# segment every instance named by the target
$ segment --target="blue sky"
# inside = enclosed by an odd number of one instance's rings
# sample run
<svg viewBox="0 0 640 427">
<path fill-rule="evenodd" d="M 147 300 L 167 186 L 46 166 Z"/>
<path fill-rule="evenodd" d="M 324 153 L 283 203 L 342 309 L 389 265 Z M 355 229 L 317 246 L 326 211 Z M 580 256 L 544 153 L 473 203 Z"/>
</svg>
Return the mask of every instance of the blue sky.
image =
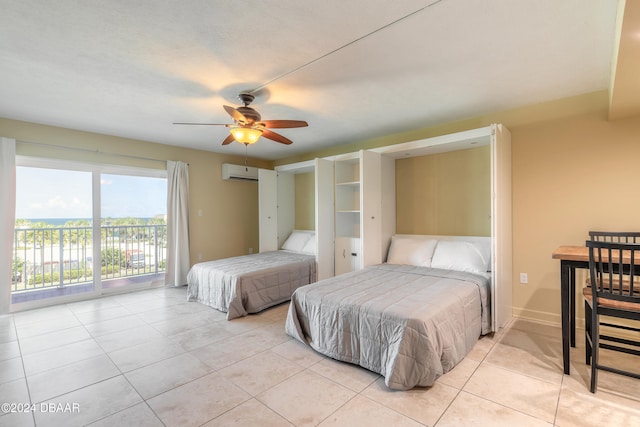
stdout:
<svg viewBox="0 0 640 427">
<path fill-rule="evenodd" d="M 92 217 L 91 206 L 91 172 L 85 172 L 38 168 L 18 167 L 16 173 L 17 186 L 16 197 L 16 218 L 88 218 Z M 132 176 L 104 174 L 101 177 L 102 208 L 102 218 L 138 217 L 145 218 L 166 213 L 166 179 Z"/>
</svg>

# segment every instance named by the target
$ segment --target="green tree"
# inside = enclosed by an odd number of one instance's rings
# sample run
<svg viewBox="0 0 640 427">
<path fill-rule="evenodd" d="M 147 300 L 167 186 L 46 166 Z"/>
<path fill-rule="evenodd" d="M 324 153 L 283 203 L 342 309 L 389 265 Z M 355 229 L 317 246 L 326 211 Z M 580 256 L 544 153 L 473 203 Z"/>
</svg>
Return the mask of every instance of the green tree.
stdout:
<svg viewBox="0 0 640 427">
<path fill-rule="evenodd" d="M 26 219 L 16 219 L 15 222 L 15 228 L 30 228 L 32 227 L 32 223 L 30 220 Z"/>
<path fill-rule="evenodd" d="M 126 265 L 126 256 L 125 252 L 119 249 L 115 248 L 108 248 L 102 250 L 102 267 L 109 267 L 124 268 Z"/>
<path fill-rule="evenodd" d="M 17 279 L 21 279 L 24 265 L 24 261 L 19 257 L 14 257 L 12 261 L 12 281 L 16 282 L 21 281 Z"/>
<path fill-rule="evenodd" d="M 148 222 L 149 225 L 165 225 L 166 223 L 166 221 L 164 217 L 155 217 L 149 219 Z"/>
<path fill-rule="evenodd" d="M 64 242 L 71 244 L 77 244 L 81 243 L 84 248 L 86 242 L 90 242 L 92 238 L 92 234 L 91 221 L 87 220 L 73 220 L 71 221 L 67 221 L 64 225 L 65 228 L 64 233 Z"/>
</svg>

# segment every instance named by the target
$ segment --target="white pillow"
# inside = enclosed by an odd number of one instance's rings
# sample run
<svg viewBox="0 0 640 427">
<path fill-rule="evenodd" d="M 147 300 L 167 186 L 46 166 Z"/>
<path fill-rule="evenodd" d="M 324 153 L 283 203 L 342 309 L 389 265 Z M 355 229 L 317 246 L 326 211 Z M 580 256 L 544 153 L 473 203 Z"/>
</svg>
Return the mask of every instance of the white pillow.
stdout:
<svg viewBox="0 0 640 427">
<path fill-rule="evenodd" d="M 489 261 L 478 247 L 472 243 L 463 241 L 450 241 L 442 240 L 437 243 L 430 267 L 435 268 L 480 273 L 486 273 L 487 267 Z"/>
<path fill-rule="evenodd" d="M 312 235 L 311 233 L 294 230 L 290 235 L 282 246 L 282 249 L 287 250 L 298 252 L 302 252 L 305 245 Z"/>
<path fill-rule="evenodd" d="M 314 255 L 316 254 L 316 237 L 314 233 L 305 244 L 301 251 L 302 252 L 307 254 Z"/>
<path fill-rule="evenodd" d="M 436 240 L 425 240 L 401 236 L 393 236 L 390 247 L 387 259 L 387 263 L 392 264 L 398 264 L 428 267 L 431 265 L 431 261 L 437 242 Z"/>
<path fill-rule="evenodd" d="M 491 240 L 489 239 L 485 242 L 475 242 L 473 243 L 480 252 L 482 257 L 486 260 L 487 264 L 486 265 L 486 272 L 490 272 L 491 270 Z"/>
</svg>

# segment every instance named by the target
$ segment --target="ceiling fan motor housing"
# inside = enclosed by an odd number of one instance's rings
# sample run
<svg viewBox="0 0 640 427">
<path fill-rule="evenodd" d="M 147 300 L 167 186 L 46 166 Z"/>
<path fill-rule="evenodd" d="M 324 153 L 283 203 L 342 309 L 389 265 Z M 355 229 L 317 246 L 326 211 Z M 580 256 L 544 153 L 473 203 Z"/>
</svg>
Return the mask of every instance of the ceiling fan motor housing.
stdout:
<svg viewBox="0 0 640 427">
<path fill-rule="evenodd" d="M 248 92 L 239 92 L 238 97 L 245 106 L 236 108 L 236 110 L 245 116 L 249 120 L 249 124 L 252 124 L 261 120 L 260 114 L 254 109 L 248 106 L 255 100 L 255 96 Z"/>
<path fill-rule="evenodd" d="M 256 110 L 252 108 L 247 106 L 242 106 L 244 107 L 240 107 L 236 108 L 236 110 L 246 117 L 249 121 L 250 124 L 261 121 L 261 116 Z"/>
</svg>

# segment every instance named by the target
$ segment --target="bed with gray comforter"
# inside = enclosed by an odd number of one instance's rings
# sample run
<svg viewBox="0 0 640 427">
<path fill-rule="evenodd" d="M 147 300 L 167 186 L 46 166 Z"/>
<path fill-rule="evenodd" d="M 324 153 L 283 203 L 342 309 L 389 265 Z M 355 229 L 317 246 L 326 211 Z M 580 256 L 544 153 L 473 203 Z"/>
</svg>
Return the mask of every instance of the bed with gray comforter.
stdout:
<svg viewBox="0 0 640 427">
<path fill-rule="evenodd" d="M 227 313 L 228 320 L 258 312 L 272 306 L 289 300 L 292 294 L 298 287 L 312 283 L 316 280 L 316 260 L 314 255 L 279 250 L 223 259 L 195 264 L 188 273 L 188 300 L 202 303 Z"/>
<path fill-rule="evenodd" d="M 321 353 L 335 359 L 359 365 L 384 376 L 386 385 L 391 389 L 406 390 L 418 386 L 431 386 L 437 378 L 452 369 L 473 347 L 480 335 L 490 333 L 490 277 L 477 274 L 402 265 L 381 264 L 331 278 L 297 289 L 292 296 L 286 323 L 286 333 Z"/>
</svg>

